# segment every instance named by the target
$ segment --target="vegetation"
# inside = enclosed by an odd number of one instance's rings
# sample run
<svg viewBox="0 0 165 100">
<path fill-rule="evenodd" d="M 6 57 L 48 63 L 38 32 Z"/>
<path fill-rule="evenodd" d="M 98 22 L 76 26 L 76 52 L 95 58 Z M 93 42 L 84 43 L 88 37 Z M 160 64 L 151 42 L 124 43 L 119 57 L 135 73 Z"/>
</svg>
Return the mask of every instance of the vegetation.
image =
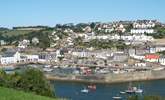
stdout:
<svg viewBox="0 0 165 100">
<path fill-rule="evenodd" d="M 10 30 L 8 28 L 0 27 L 0 31 L 5 31 Z"/>
<path fill-rule="evenodd" d="M 129 24 L 124 28 L 126 28 L 126 32 L 130 32 L 131 30 L 132 28 L 133 30 L 133 24 Z"/>
<path fill-rule="evenodd" d="M 145 34 L 147 35 L 152 36 L 156 39 L 158 39 L 165 38 L 165 28 L 161 27 L 157 27 L 155 28 L 157 31 L 157 33 L 151 34 Z"/>
<path fill-rule="evenodd" d="M 13 27 L 13 29 L 18 29 L 31 28 L 45 28 L 43 29 L 48 28 L 50 27 L 47 26 L 23 26 L 19 27 Z"/>
<path fill-rule="evenodd" d="M 77 38 L 76 38 L 74 43 L 75 43 L 76 46 L 83 47 L 93 47 L 97 49 L 110 49 L 115 48 L 120 49 L 124 49 L 128 46 L 125 45 L 125 42 L 124 44 L 122 40 L 117 41 L 105 40 L 101 40 L 95 39 L 90 41 L 86 43 L 85 43 L 81 40 L 83 39 L 79 37 Z"/>
<path fill-rule="evenodd" d="M 160 51 L 162 52 L 158 52 L 158 54 L 165 55 L 165 51 Z"/>
<path fill-rule="evenodd" d="M 50 85 L 44 76 L 44 75 L 40 70 L 36 69 L 29 68 L 27 69 L 23 72 L 22 73 L 6 74 L 5 71 L 1 70 L 0 73 L 0 86 L 2 87 L 13 88 L 19 90 L 25 91 L 28 92 L 32 92 L 39 95 L 45 96 L 54 97 L 53 90 L 52 90 Z"/>
<path fill-rule="evenodd" d="M 31 39 L 35 37 L 39 39 L 39 44 L 37 45 L 41 48 L 45 49 L 50 46 L 50 41 L 48 36 L 50 32 L 50 31 L 34 31 L 30 33 L 26 36 L 24 37 L 28 39 L 29 40 L 33 40 Z M 53 31 L 51 31 L 51 32 L 52 32 Z"/>
<path fill-rule="evenodd" d="M 139 97 L 136 95 L 137 96 L 132 96 L 127 99 L 130 100 L 164 100 L 164 98 L 159 96 L 144 96 L 143 98 Z"/>
<path fill-rule="evenodd" d="M 2 87 L 0 87 L 0 100 L 56 100 L 58 99 L 46 97 L 37 95 L 31 93 L 27 93 L 20 91 L 15 90 Z"/>
<path fill-rule="evenodd" d="M 24 36 L 30 33 L 31 32 L 33 31 L 28 30 L 30 31 L 16 30 L 6 30 L 4 31 L 0 31 L 0 40 L 4 40 L 4 41 L 8 43 L 6 44 L 10 44 L 8 45 L 13 44 L 13 42 L 17 41 L 23 38 L 23 36 Z"/>
<path fill-rule="evenodd" d="M 2 48 L 1 51 L 1 52 L 5 52 L 7 49 L 6 48 Z"/>
<path fill-rule="evenodd" d="M 8 45 L 15 44 L 13 45 L 18 45 L 18 41 L 22 41 L 20 40 L 25 39 L 31 40 L 33 40 L 31 39 L 35 37 L 39 39 L 39 43 L 38 45 L 39 47 L 44 49 L 50 46 L 50 41 L 48 36 L 51 32 L 52 33 L 53 30 L 50 28 L 46 28 L 48 29 L 38 31 L 26 30 L 14 30 L 0 31 L 0 40 L 5 40 L 3 41 L 7 42 Z"/>
</svg>

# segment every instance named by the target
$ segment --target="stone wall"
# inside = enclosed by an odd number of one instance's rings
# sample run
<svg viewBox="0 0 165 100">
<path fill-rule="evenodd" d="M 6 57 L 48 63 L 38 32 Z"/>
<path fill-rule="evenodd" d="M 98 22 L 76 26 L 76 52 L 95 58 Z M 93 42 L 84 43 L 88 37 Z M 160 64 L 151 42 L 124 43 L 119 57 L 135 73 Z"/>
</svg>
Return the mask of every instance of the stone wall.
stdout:
<svg viewBox="0 0 165 100">
<path fill-rule="evenodd" d="M 134 81 L 145 80 L 160 79 L 165 79 L 165 70 L 161 70 L 163 71 L 152 71 L 138 72 L 134 72 L 119 74 L 109 74 L 105 76 L 105 82 L 117 82 L 130 81 Z"/>
<path fill-rule="evenodd" d="M 163 71 L 152 71 L 138 72 L 134 72 L 119 74 L 110 74 L 98 76 L 99 75 L 92 75 L 88 76 L 90 75 L 86 76 L 86 75 L 84 76 L 80 75 L 82 76 L 78 75 L 80 76 L 71 75 L 63 76 L 64 77 L 51 75 L 46 75 L 47 79 L 52 80 L 70 81 L 79 82 L 86 82 L 101 83 L 113 83 L 124 82 L 137 81 L 148 80 L 161 79 L 165 79 L 165 70 L 161 70 Z"/>
</svg>

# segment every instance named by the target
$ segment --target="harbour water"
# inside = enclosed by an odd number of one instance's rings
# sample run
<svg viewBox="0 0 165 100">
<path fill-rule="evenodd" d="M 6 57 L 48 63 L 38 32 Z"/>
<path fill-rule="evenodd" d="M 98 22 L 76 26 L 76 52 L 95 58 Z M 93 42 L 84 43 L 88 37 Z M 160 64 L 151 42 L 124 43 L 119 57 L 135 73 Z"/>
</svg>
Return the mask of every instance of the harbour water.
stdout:
<svg viewBox="0 0 165 100">
<path fill-rule="evenodd" d="M 88 93 L 82 93 L 81 90 L 85 87 L 89 85 L 90 84 L 84 83 L 66 82 L 58 81 L 54 81 L 53 84 L 54 84 L 55 92 L 56 96 L 61 97 L 67 98 L 71 100 L 113 100 L 112 97 L 118 95 L 122 97 L 123 99 L 121 100 L 126 100 L 126 99 L 129 95 L 124 94 L 120 94 L 119 92 L 127 89 L 129 83 L 124 83 L 106 84 L 96 84 L 97 88 L 97 89 Z M 153 80 L 151 81 L 146 81 L 136 82 L 132 82 L 132 85 L 137 87 L 140 86 L 142 88 L 144 92 L 142 94 L 138 94 L 139 97 L 143 97 L 145 95 L 152 95 L 165 96 L 165 80 Z"/>
</svg>

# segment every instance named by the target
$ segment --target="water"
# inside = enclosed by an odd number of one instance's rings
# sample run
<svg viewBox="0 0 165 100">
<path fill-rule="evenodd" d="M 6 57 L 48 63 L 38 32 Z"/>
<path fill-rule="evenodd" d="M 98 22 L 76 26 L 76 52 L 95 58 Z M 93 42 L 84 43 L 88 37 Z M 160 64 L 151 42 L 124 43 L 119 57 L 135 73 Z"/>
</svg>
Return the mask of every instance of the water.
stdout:
<svg viewBox="0 0 165 100">
<path fill-rule="evenodd" d="M 126 99 L 129 95 L 124 94 L 120 94 L 119 92 L 124 90 L 127 89 L 129 83 L 124 83 L 106 84 L 97 84 L 96 83 L 97 87 L 96 91 L 92 91 L 88 93 L 81 93 L 81 91 L 84 87 L 90 85 L 88 84 L 83 83 L 65 82 L 55 81 L 54 83 L 53 81 L 55 88 L 55 93 L 57 97 L 62 97 L 67 98 L 73 100 L 113 100 L 112 97 L 118 95 L 118 94 L 124 98 L 121 100 L 126 100 Z M 155 80 L 153 81 L 149 81 L 137 82 L 133 82 L 132 85 L 138 87 L 140 84 L 140 87 L 144 90 L 143 94 L 139 94 L 139 97 L 142 97 L 144 95 L 154 95 L 165 96 L 165 80 Z"/>
</svg>

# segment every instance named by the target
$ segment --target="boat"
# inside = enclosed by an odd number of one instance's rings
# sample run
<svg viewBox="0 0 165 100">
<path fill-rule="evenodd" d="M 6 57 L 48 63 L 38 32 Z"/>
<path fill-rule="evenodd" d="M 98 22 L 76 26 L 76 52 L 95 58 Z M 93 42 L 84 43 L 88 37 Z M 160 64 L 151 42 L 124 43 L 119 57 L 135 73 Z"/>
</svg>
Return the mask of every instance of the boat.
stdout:
<svg viewBox="0 0 165 100">
<path fill-rule="evenodd" d="M 53 66 L 53 68 L 58 68 L 58 66 Z"/>
<path fill-rule="evenodd" d="M 114 100 L 121 100 L 123 98 L 120 96 L 116 96 L 112 97 Z"/>
<path fill-rule="evenodd" d="M 132 87 L 131 84 L 130 84 L 127 90 L 124 91 L 129 94 L 138 93 L 142 93 L 144 91 L 139 87 L 140 88 L 134 87 Z"/>
<path fill-rule="evenodd" d="M 85 88 L 80 91 L 83 93 L 88 93 L 89 91 L 89 90 Z"/>
<path fill-rule="evenodd" d="M 129 94 L 132 94 L 136 92 L 132 90 L 131 90 L 126 90 L 125 92 Z"/>
<path fill-rule="evenodd" d="M 96 90 L 96 85 L 90 85 L 89 84 L 88 89 L 95 90 Z"/>
<path fill-rule="evenodd" d="M 143 93 L 143 89 L 141 89 L 140 87 L 136 89 L 138 90 L 135 91 L 135 93 Z"/>
<path fill-rule="evenodd" d="M 120 91 L 120 94 L 125 94 L 127 92 L 123 91 Z"/>
<path fill-rule="evenodd" d="M 142 93 L 144 91 L 142 89 L 138 89 L 134 92 L 137 93 Z"/>
<path fill-rule="evenodd" d="M 128 89 L 124 91 L 127 93 L 130 94 L 136 93 L 134 92 L 138 89 L 136 87 L 132 87 L 132 83 L 129 83 Z"/>
</svg>

